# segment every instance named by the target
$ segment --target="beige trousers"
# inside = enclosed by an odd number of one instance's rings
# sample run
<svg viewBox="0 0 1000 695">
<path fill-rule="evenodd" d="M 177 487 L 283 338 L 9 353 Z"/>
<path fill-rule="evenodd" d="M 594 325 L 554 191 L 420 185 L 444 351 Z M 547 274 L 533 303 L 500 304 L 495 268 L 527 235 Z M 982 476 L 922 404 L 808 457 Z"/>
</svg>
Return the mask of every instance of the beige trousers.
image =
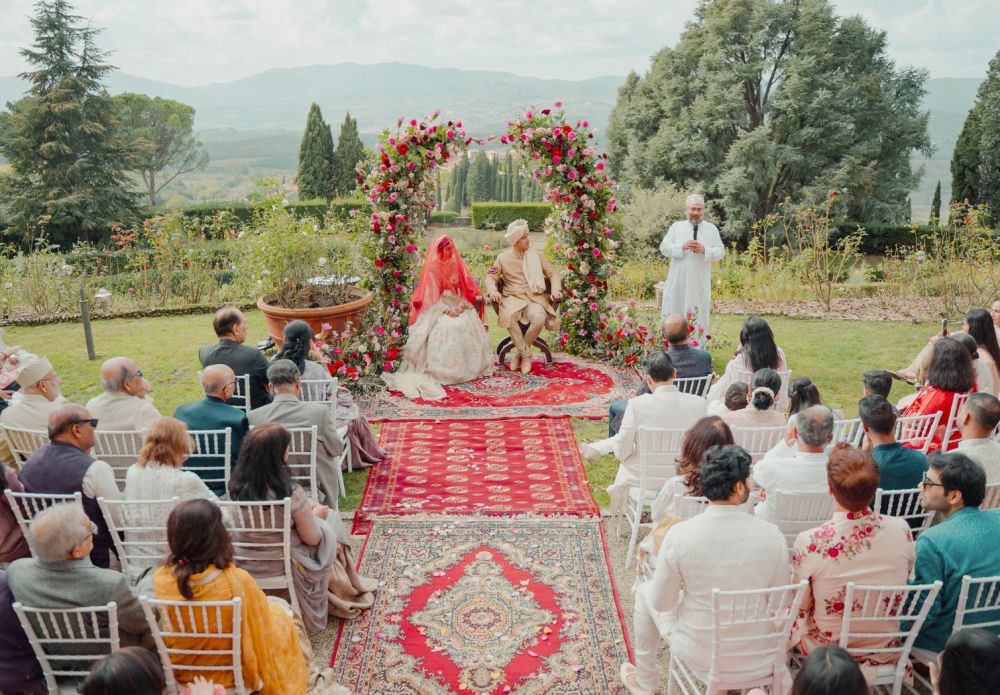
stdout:
<svg viewBox="0 0 1000 695">
<path fill-rule="evenodd" d="M 543 306 L 532 302 L 511 315 L 509 333 L 514 344 L 520 354 L 528 353 L 544 326 L 546 318 L 546 312 Z M 520 327 L 520 322 L 528 325 L 527 330 L 522 334 Z"/>
</svg>

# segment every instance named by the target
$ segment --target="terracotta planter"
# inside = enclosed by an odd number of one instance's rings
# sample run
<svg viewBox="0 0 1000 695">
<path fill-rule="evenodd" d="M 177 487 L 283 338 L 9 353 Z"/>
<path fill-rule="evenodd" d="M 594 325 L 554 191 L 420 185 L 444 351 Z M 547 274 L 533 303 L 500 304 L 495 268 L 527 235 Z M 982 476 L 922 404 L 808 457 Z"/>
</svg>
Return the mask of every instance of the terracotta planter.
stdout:
<svg viewBox="0 0 1000 695">
<path fill-rule="evenodd" d="M 346 325 L 350 321 L 356 329 L 365 315 L 373 297 L 372 292 L 358 287 L 355 291 L 357 299 L 341 305 L 326 307 L 295 309 L 266 304 L 262 298 L 257 301 L 257 306 L 264 316 L 267 323 L 269 333 L 279 349 L 283 344 L 283 327 L 290 321 L 298 319 L 308 322 L 315 333 L 323 332 L 323 324 L 329 324 L 330 329 L 337 331 L 345 331 Z"/>
</svg>

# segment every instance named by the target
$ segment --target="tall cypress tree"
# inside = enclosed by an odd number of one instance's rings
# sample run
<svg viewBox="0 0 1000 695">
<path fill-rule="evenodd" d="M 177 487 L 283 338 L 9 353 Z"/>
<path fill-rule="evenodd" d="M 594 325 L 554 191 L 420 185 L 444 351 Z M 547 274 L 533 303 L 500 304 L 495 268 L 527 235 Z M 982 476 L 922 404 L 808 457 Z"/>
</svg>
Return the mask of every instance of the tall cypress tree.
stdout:
<svg viewBox="0 0 1000 695">
<path fill-rule="evenodd" d="M 984 204 L 994 211 L 1000 210 L 1000 51 L 989 63 L 986 78 L 978 88 L 976 100 L 967 117 L 955 148 L 951 164 L 953 199 L 960 202 L 966 199 L 973 205 Z"/>
<path fill-rule="evenodd" d="M 941 184 L 938 180 L 934 193 L 931 205 L 930 224 L 935 226 L 939 224 L 941 211 Z"/>
<path fill-rule="evenodd" d="M 297 180 L 300 200 L 332 197 L 333 185 L 333 168 L 334 154 L 332 136 L 329 125 L 323 119 L 320 107 L 314 102 L 310 107 L 305 131 L 300 146 Z"/>
<path fill-rule="evenodd" d="M 0 114 L 0 153 L 10 162 L 11 169 L 0 181 L 0 197 L 9 207 L 13 224 L 25 241 L 35 228 L 45 224 L 51 240 L 67 244 L 79 239 L 96 240 L 117 222 L 130 223 L 137 214 L 136 195 L 128 190 L 127 172 L 134 160 L 132 149 L 118 129 L 114 102 L 101 83 L 114 68 L 95 42 L 100 31 L 84 23 L 66 0 L 38 1 L 35 16 L 30 20 L 36 37 L 32 46 L 19 52 L 34 69 L 19 75 L 32 83 L 25 97 L 11 104 L 9 113 Z"/>
<path fill-rule="evenodd" d="M 336 195 L 345 196 L 353 192 L 356 186 L 356 174 L 355 169 L 358 164 L 365 156 L 365 149 L 358 133 L 357 120 L 351 117 L 348 111 L 340 129 L 334 161 L 333 187 Z"/>
</svg>

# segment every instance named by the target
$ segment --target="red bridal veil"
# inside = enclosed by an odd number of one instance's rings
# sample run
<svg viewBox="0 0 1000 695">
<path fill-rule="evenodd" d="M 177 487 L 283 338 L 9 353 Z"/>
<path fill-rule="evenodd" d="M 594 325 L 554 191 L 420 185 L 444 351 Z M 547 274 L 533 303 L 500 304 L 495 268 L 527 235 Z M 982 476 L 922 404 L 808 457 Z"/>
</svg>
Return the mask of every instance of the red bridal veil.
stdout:
<svg viewBox="0 0 1000 695">
<path fill-rule="evenodd" d="M 409 326 L 414 324 L 421 310 L 431 307 L 439 301 L 444 291 L 450 290 L 476 307 L 481 319 L 484 319 L 485 304 L 482 300 L 483 295 L 475 280 L 462 260 L 454 243 L 447 235 L 441 235 L 433 239 L 427 250 L 420 278 L 411 298 L 410 305 Z"/>
</svg>

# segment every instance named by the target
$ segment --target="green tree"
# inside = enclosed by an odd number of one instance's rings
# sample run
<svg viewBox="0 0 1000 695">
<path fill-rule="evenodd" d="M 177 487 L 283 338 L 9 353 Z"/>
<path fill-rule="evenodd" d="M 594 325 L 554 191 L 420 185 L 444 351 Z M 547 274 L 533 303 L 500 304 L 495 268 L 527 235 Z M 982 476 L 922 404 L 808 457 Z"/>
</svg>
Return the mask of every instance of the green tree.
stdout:
<svg viewBox="0 0 1000 695">
<path fill-rule="evenodd" d="M 927 74 L 922 70 L 898 69 L 886 56 L 886 35 L 869 27 L 860 17 L 837 18 L 829 0 L 703 0 L 675 47 L 658 51 L 646 76 L 629 75 L 621 89 L 610 119 L 608 142 L 613 173 L 623 184 L 653 187 L 666 181 L 684 189 L 697 188 L 720 202 L 729 236 L 745 234 L 756 221 L 775 211 L 781 201 L 814 202 L 836 189 L 853 221 L 898 223 L 907 219 L 906 198 L 922 172 L 913 170 L 908 159 L 914 150 L 928 152 L 927 115 L 919 110 Z"/>
<path fill-rule="evenodd" d="M 939 224 L 941 211 L 941 184 L 938 180 L 932 199 L 930 217 L 930 224 L 935 226 Z"/>
<path fill-rule="evenodd" d="M 985 204 L 992 212 L 1000 209 L 1000 51 L 990 61 L 986 78 L 978 89 L 975 102 L 967 117 L 955 148 L 951 164 L 953 200 L 961 202 L 968 200 L 971 205 Z"/>
<path fill-rule="evenodd" d="M 305 131 L 300 146 L 297 180 L 299 199 L 332 198 L 334 189 L 334 153 L 332 135 L 329 125 L 323 119 L 320 107 L 314 102 L 310 107 Z"/>
<path fill-rule="evenodd" d="M 134 169 L 141 177 L 146 189 L 147 203 L 151 208 L 156 206 L 158 193 L 168 184 L 179 176 L 207 166 L 210 157 L 193 132 L 195 111 L 193 107 L 173 100 L 132 93 L 124 93 L 115 98 L 118 108 L 118 117 L 126 139 L 130 142 L 135 152 Z"/>
<path fill-rule="evenodd" d="M 468 158 L 463 155 L 461 159 L 455 167 L 453 171 L 453 185 L 450 208 L 455 212 L 460 214 L 463 208 L 468 202 L 467 181 L 469 169 Z"/>
<path fill-rule="evenodd" d="M 137 214 L 136 195 L 128 190 L 128 170 L 132 168 L 133 154 L 117 126 L 114 100 L 102 86 L 102 79 L 114 69 L 95 42 L 100 31 L 83 22 L 66 0 L 38 1 L 31 23 L 35 36 L 33 45 L 19 52 L 34 69 L 19 75 L 31 83 L 24 98 L 8 104 L 9 111 L 0 115 L 0 153 L 10 162 L 10 170 L 0 180 L 0 199 L 9 207 L 10 221 L 24 240 L 39 226 L 45 226 L 52 241 L 67 244 L 79 239 L 94 240 L 108 232 L 115 223 L 130 223 Z"/>
<path fill-rule="evenodd" d="M 358 132 L 356 119 L 352 118 L 348 112 L 341 127 L 334 159 L 334 190 L 336 195 L 345 196 L 353 192 L 356 186 L 356 166 L 365 156 L 365 149 Z"/>
<path fill-rule="evenodd" d="M 473 201 L 485 201 L 493 199 L 493 185 L 492 166 L 490 161 L 485 152 L 480 151 L 476 156 L 472 164 L 471 170 L 469 173 L 469 193 Z"/>
</svg>

